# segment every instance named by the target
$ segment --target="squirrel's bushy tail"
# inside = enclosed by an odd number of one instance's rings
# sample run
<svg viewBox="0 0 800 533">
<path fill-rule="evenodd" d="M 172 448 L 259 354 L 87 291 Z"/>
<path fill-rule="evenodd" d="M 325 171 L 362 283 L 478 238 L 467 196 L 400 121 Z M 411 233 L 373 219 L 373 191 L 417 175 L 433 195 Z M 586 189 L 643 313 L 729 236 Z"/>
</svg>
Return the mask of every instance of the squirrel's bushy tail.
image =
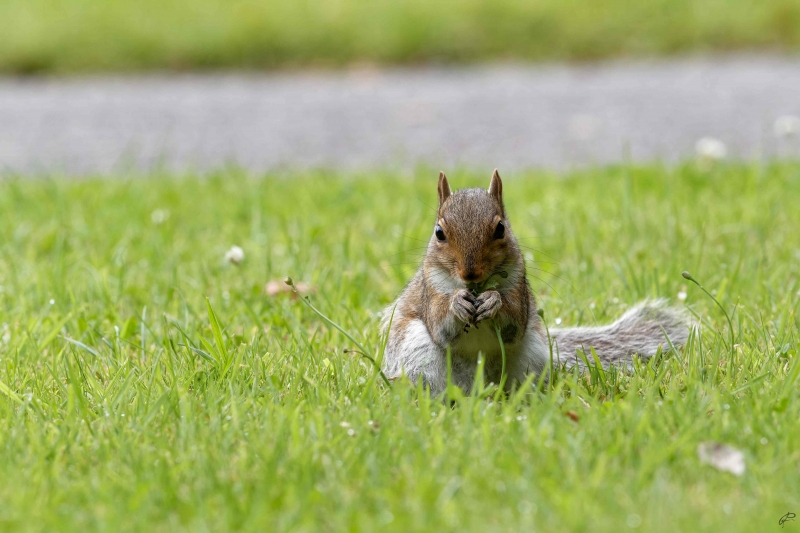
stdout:
<svg viewBox="0 0 800 533">
<path fill-rule="evenodd" d="M 631 309 L 615 322 L 607 326 L 554 329 L 550 330 L 554 359 L 569 366 L 576 364 L 583 366 L 582 358 L 575 351 L 580 350 L 587 355 L 588 361 L 592 360 L 590 347 L 593 347 L 603 365 L 620 364 L 624 366 L 630 363 L 634 354 L 646 358 L 656 355 L 659 345 L 664 352 L 670 349 L 670 344 L 676 347 L 686 343 L 692 323 L 685 313 L 667 306 L 665 300 L 644 301 Z"/>
</svg>

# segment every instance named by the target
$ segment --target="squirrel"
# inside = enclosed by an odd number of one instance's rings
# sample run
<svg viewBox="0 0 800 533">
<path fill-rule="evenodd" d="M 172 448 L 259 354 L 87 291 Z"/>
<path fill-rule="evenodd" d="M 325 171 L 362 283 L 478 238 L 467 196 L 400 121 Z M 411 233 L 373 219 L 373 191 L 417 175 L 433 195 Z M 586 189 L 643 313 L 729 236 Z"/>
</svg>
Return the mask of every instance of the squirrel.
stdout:
<svg viewBox="0 0 800 533">
<path fill-rule="evenodd" d="M 631 365 L 633 354 L 645 358 L 654 356 L 658 350 L 683 345 L 688 339 L 690 323 L 682 312 L 666 306 L 664 300 L 640 302 L 611 325 L 546 330 L 537 308 L 526 274 L 525 260 L 513 233 L 504 207 L 502 180 L 495 169 L 488 190 L 474 188 L 452 192 L 444 172 L 439 174 L 437 219 L 422 265 L 396 300 L 382 312 L 381 334 L 388 335 L 381 368 L 390 380 L 405 375 L 413 382 L 419 382 L 435 396 L 446 389 L 449 372 L 451 382 L 469 394 L 474 383 L 479 354 L 483 353 L 485 382 L 499 383 L 505 365 L 507 390 L 524 381 L 529 374 L 539 375 L 547 370 L 552 355 L 553 364 L 584 367 L 579 350 L 591 360 L 593 348 L 603 365 Z M 446 366 L 450 350 L 450 369 Z"/>
</svg>

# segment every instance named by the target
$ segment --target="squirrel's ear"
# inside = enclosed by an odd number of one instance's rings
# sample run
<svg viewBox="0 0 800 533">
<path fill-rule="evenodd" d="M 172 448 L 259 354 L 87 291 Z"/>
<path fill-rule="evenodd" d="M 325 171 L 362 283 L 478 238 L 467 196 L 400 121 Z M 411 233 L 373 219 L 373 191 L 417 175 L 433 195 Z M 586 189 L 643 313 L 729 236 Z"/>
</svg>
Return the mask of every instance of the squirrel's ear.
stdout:
<svg viewBox="0 0 800 533">
<path fill-rule="evenodd" d="M 451 190 L 448 182 L 444 172 L 440 172 L 438 184 L 438 188 L 439 206 L 441 207 L 445 201 L 451 194 Z"/>
<path fill-rule="evenodd" d="M 488 192 L 503 208 L 502 189 L 502 182 L 499 173 L 497 169 L 495 169 L 492 176 Z"/>
</svg>

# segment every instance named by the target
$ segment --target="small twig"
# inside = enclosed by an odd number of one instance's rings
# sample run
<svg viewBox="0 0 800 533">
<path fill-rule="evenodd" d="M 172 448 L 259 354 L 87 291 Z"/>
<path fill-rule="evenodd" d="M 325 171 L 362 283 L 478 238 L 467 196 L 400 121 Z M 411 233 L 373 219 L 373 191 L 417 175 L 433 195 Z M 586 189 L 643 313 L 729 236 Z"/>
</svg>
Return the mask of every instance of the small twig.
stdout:
<svg viewBox="0 0 800 533">
<path fill-rule="evenodd" d="M 391 386 L 390 382 L 372 357 L 366 355 L 367 351 L 361 343 L 340 326 L 317 309 L 310 301 L 309 296 L 301 296 L 291 277 L 288 277 L 283 281 L 294 290 L 294 292 L 300 296 L 300 300 L 325 321 L 345 335 L 350 340 L 361 350 L 362 355 L 372 362 L 373 365 L 387 386 Z"/>
</svg>

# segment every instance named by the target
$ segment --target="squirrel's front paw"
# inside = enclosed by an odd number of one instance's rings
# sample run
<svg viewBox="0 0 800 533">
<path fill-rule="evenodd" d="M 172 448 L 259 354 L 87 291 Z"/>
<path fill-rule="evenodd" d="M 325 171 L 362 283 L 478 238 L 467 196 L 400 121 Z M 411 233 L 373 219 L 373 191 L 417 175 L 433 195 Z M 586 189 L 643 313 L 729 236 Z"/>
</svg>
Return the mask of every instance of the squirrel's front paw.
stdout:
<svg viewBox="0 0 800 533">
<path fill-rule="evenodd" d="M 462 322 L 469 324 L 473 323 L 474 317 L 476 312 L 475 299 L 471 292 L 466 289 L 461 289 L 452 296 L 450 307 L 451 311 L 456 318 Z"/>
<path fill-rule="evenodd" d="M 493 290 L 489 290 L 480 294 L 475 301 L 475 325 L 484 320 L 493 318 L 501 308 L 502 302 L 499 292 Z"/>
</svg>

